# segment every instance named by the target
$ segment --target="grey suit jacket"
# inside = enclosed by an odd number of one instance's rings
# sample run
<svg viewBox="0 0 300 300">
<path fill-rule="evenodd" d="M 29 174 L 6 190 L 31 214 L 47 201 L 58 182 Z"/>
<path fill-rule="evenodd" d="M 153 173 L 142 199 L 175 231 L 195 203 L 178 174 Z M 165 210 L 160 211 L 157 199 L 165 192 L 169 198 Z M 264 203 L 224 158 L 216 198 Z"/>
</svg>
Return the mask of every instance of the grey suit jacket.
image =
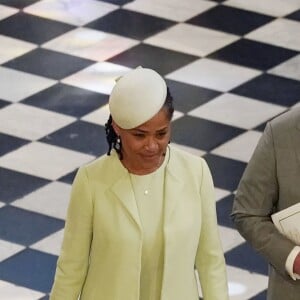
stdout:
<svg viewBox="0 0 300 300">
<path fill-rule="evenodd" d="M 271 220 L 270 215 L 275 212 L 279 211 L 299 202 L 300 202 L 300 108 L 296 108 L 286 113 L 285 113 L 268 123 L 264 132 L 244 173 L 240 182 L 233 206 L 232 216 L 236 226 L 241 235 L 252 245 L 255 250 L 266 258 L 270 265 L 269 274 L 268 300 L 300 300 L 300 280 L 296 281 L 292 280 L 285 270 L 285 264 L 287 257 L 295 244 L 277 231 Z"/>
</svg>

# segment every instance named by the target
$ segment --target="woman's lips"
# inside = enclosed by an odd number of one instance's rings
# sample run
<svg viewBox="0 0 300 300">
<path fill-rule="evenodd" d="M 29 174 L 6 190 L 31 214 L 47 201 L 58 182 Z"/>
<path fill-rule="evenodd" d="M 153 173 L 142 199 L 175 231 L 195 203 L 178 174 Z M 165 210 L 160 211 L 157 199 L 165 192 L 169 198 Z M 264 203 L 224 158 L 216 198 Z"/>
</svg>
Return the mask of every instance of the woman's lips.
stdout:
<svg viewBox="0 0 300 300">
<path fill-rule="evenodd" d="M 143 158 L 151 160 L 154 159 L 159 159 L 160 155 L 161 154 L 146 154 L 142 155 Z"/>
</svg>

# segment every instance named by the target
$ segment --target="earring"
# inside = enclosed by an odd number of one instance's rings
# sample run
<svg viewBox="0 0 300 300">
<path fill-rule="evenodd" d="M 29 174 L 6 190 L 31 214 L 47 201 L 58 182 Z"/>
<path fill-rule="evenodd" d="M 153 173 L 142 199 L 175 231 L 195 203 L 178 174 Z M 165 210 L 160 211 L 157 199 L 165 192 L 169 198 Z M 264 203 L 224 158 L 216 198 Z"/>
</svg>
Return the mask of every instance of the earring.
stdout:
<svg viewBox="0 0 300 300">
<path fill-rule="evenodd" d="M 116 150 L 120 150 L 121 148 L 121 140 L 119 135 L 116 140 L 115 147 Z"/>
</svg>

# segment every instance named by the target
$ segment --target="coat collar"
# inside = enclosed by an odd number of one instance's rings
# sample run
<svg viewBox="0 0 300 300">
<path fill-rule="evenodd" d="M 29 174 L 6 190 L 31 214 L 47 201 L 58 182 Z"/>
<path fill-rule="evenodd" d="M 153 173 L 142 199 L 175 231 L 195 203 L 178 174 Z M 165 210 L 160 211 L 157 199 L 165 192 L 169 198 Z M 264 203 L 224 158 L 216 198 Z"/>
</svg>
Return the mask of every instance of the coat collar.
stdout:
<svg viewBox="0 0 300 300">
<path fill-rule="evenodd" d="M 122 205 L 127 211 L 130 217 L 141 230 L 141 222 L 134 194 L 131 183 L 130 177 L 128 171 L 124 168 L 119 159 L 116 153 L 112 153 L 111 158 L 112 166 L 112 170 L 115 175 L 114 182 L 111 187 L 111 189 Z M 172 149 L 172 147 L 169 147 L 169 160 L 166 166 L 165 173 L 165 189 L 164 193 L 165 197 L 164 219 L 165 225 L 172 215 L 179 197 L 177 196 L 182 194 L 183 183 L 178 176 L 178 174 L 182 174 L 182 172 L 178 171 L 178 166 L 176 158 L 175 159 L 176 153 Z"/>
</svg>

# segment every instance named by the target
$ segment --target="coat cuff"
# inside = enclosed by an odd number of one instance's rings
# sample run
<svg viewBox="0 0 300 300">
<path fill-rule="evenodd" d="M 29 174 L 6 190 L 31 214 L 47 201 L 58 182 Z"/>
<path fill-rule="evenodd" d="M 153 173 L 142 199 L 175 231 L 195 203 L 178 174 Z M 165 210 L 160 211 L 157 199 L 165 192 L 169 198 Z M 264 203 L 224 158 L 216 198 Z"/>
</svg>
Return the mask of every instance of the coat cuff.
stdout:
<svg viewBox="0 0 300 300">
<path fill-rule="evenodd" d="M 295 246 L 290 253 L 287 258 L 285 265 L 286 270 L 292 279 L 295 280 L 300 279 L 300 275 L 293 273 L 293 268 L 294 262 L 297 256 L 300 252 L 300 248 L 299 246 Z"/>
</svg>

